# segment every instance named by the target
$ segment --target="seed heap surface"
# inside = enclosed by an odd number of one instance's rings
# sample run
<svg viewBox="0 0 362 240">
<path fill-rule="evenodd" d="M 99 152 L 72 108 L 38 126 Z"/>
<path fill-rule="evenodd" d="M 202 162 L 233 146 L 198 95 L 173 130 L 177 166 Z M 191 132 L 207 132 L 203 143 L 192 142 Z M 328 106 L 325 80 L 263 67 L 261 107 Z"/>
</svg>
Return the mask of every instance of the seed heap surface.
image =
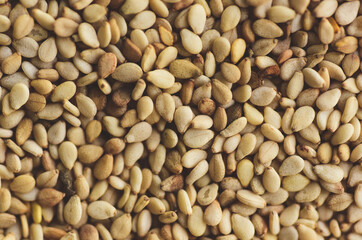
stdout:
<svg viewBox="0 0 362 240">
<path fill-rule="evenodd" d="M 251 240 L 318 240 L 323 239 L 362 240 L 362 63 L 362 6 L 359 0 L 51 0 L 0 0 L 0 240 L 129 240 L 134 239 L 157 240 Z"/>
</svg>

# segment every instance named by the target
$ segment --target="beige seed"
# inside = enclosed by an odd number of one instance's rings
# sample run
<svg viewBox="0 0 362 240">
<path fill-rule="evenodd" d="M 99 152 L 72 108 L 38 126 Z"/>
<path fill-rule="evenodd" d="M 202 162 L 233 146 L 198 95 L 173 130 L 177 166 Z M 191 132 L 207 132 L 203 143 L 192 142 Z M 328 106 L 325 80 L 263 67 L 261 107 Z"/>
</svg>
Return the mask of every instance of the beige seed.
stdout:
<svg viewBox="0 0 362 240">
<path fill-rule="evenodd" d="M 55 58 L 57 54 L 57 48 L 55 40 L 53 37 L 51 37 L 44 41 L 40 46 L 38 50 L 38 55 L 41 61 L 42 60 L 44 62 L 52 62 Z"/>
<path fill-rule="evenodd" d="M 338 81 L 342 81 L 346 79 L 346 77 L 341 67 L 336 64 L 325 60 L 320 63 L 317 65 L 321 68 L 323 67 L 327 68 L 330 78 L 334 79 Z"/>
<path fill-rule="evenodd" d="M 175 77 L 169 72 L 165 70 L 161 69 L 157 70 L 155 70 L 147 73 L 146 78 L 146 79 L 152 83 L 156 86 L 160 88 L 165 89 L 172 87 L 175 81 Z"/>
<path fill-rule="evenodd" d="M 117 67 L 115 71 L 112 75 L 112 79 L 113 78 L 119 81 L 127 83 L 134 82 L 141 78 L 143 73 L 142 69 L 136 64 L 132 63 L 124 63 Z"/>
<path fill-rule="evenodd" d="M 14 53 L 3 60 L 1 64 L 2 72 L 9 75 L 14 73 L 19 69 L 21 64 L 22 58 L 20 54 L 21 53 Z"/>
<path fill-rule="evenodd" d="M 106 13 L 107 12 L 105 7 L 101 5 L 97 4 L 91 4 L 84 9 L 83 13 L 83 17 L 87 22 L 92 23 L 96 22 L 102 19 L 102 17 L 104 17 Z"/>
<path fill-rule="evenodd" d="M 10 185 L 10 189 L 15 192 L 22 193 L 27 193 L 34 189 L 35 185 L 35 180 L 32 176 L 26 175 L 19 175 L 12 181 Z"/>
<path fill-rule="evenodd" d="M 191 62 L 186 60 L 182 60 L 180 59 L 172 62 L 169 67 L 170 71 L 174 77 L 182 79 L 194 78 L 200 76 L 202 73 L 202 71 Z"/>
<path fill-rule="evenodd" d="M 334 194 L 329 197 L 326 202 L 328 207 L 332 210 L 337 212 L 345 210 L 348 206 L 352 204 L 353 200 L 353 195 L 348 193 L 343 193 L 341 194 Z"/>
<path fill-rule="evenodd" d="M 279 147 L 277 143 L 273 141 L 266 141 L 262 143 L 259 148 L 259 152 L 258 157 L 259 155 L 259 161 L 262 163 L 266 163 L 270 162 L 277 156 L 279 149 Z"/>
<path fill-rule="evenodd" d="M 177 196 L 177 200 L 180 211 L 184 213 L 184 214 L 191 215 L 192 213 L 192 208 L 189 197 L 186 191 L 182 189 L 180 191 L 179 189 Z"/>
<path fill-rule="evenodd" d="M 323 44 L 328 44 L 332 43 L 334 36 L 334 30 L 332 24 L 325 18 L 323 18 L 320 23 L 319 26 L 318 30 L 318 34 L 320 39 Z"/>
<path fill-rule="evenodd" d="M 190 107 L 186 106 L 182 106 L 178 108 L 175 111 L 174 121 L 177 128 L 180 133 L 184 133 L 187 129 L 191 123 L 191 122 L 193 119 L 194 115 Z"/>
<path fill-rule="evenodd" d="M 295 112 L 292 119 L 291 125 L 292 131 L 297 132 L 307 127 L 311 124 L 314 119 L 315 115 L 315 111 L 311 107 L 307 106 L 303 106 L 303 107 L 298 108 Z"/>
<path fill-rule="evenodd" d="M 105 201 L 96 201 L 94 202 L 90 203 L 87 208 L 87 212 L 89 216 L 93 218 L 98 220 L 102 220 L 110 218 L 116 215 L 116 209 L 109 203 Z"/>
<path fill-rule="evenodd" d="M 236 158 L 237 160 L 241 160 L 242 159 L 251 153 L 254 149 L 256 145 L 256 142 L 257 140 L 255 135 L 251 133 L 246 133 L 248 134 L 243 135 L 240 141 L 238 148 L 237 147 Z"/>
<path fill-rule="evenodd" d="M 287 227 L 291 226 L 298 220 L 299 216 L 300 209 L 300 205 L 296 204 L 293 204 L 283 210 L 280 216 L 280 224 L 283 226 Z"/>
<path fill-rule="evenodd" d="M 272 125 L 267 123 L 266 123 L 261 126 L 261 131 L 265 137 L 266 137 L 270 140 L 277 142 L 283 142 L 284 138 L 283 134 L 277 129 Z"/>
<path fill-rule="evenodd" d="M 241 18 L 241 12 L 239 8 L 236 5 L 232 5 L 228 7 L 222 12 L 221 19 L 220 27 L 223 32 L 226 32 L 231 30 L 235 28 L 239 22 Z"/>
<path fill-rule="evenodd" d="M 156 61 L 156 68 L 161 69 L 166 67 L 177 58 L 178 51 L 177 48 L 170 46 L 171 47 L 166 47 L 159 55 Z"/>
<path fill-rule="evenodd" d="M 27 102 L 29 98 L 29 89 L 26 85 L 21 83 L 16 83 L 11 89 L 9 96 L 10 104 L 13 109 L 17 110 Z"/>
<path fill-rule="evenodd" d="M 328 110 L 333 108 L 338 102 L 341 96 L 341 91 L 337 88 L 335 89 L 334 89 L 327 91 L 319 96 L 317 99 L 316 104 L 319 109 L 323 111 L 324 110 Z"/>
<path fill-rule="evenodd" d="M 180 33 L 182 44 L 185 49 L 192 54 L 197 54 L 201 52 L 202 48 L 202 42 L 199 36 L 187 29 L 182 29 Z"/>
<path fill-rule="evenodd" d="M 332 183 L 336 183 L 342 180 L 344 175 L 344 173 L 342 169 L 339 166 L 327 164 L 322 164 L 324 165 L 316 165 L 313 169 L 316 174 L 322 179 L 327 182 Z"/>
<path fill-rule="evenodd" d="M 314 10 L 314 12 L 315 16 L 319 18 L 324 17 L 328 17 L 332 16 L 336 9 L 337 9 L 338 5 L 337 1 L 333 0 L 325 2 L 318 4 L 318 5 Z"/>
<path fill-rule="evenodd" d="M 75 145 L 71 142 L 70 141 L 66 141 L 61 143 L 58 150 L 60 159 L 66 168 L 71 169 L 72 169 L 77 158 L 77 149 Z"/>
<path fill-rule="evenodd" d="M 320 76 L 318 72 L 317 72 L 311 68 L 305 68 L 302 70 L 305 82 L 309 85 L 314 88 L 322 88 L 324 85 L 324 79 Z"/>
<path fill-rule="evenodd" d="M 80 113 L 84 116 L 88 118 L 91 118 L 95 116 L 97 112 L 97 108 L 95 104 L 92 99 L 88 97 L 81 93 L 78 93 L 76 96 L 77 107 L 79 108 Z"/>
<path fill-rule="evenodd" d="M 199 162 L 207 158 L 207 154 L 205 151 L 198 149 L 191 149 L 182 156 L 181 161 L 182 165 L 187 168 L 194 168 L 197 164 Z"/>
<path fill-rule="evenodd" d="M 213 79 L 212 84 L 212 95 L 215 99 L 218 102 L 223 105 L 228 104 L 232 99 L 232 93 L 230 89 L 224 84 L 220 81 L 216 79 Z"/>
<path fill-rule="evenodd" d="M 285 159 L 279 169 L 279 174 L 282 176 L 288 176 L 296 174 L 302 171 L 304 167 L 304 163 L 303 159 L 299 156 L 297 155 L 293 155 L 295 156 L 291 156 Z"/>
<path fill-rule="evenodd" d="M 203 31 L 205 26 L 206 18 L 206 13 L 203 6 L 199 4 L 195 4 L 191 6 L 188 12 L 188 22 L 195 34 L 201 34 Z"/>
<path fill-rule="evenodd" d="M 299 235 L 299 239 L 304 240 L 305 240 L 309 239 L 314 240 L 318 239 L 316 232 L 313 229 L 306 226 L 302 224 L 301 224 L 297 226 L 298 233 Z"/>
<path fill-rule="evenodd" d="M 284 6 L 274 6 L 267 10 L 267 15 L 269 19 L 276 23 L 281 23 L 286 22 L 294 18 L 295 18 L 296 14 L 295 14 L 294 10 Z"/>
<path fill-rule="evenodd" d="M 348 98 L 345 104 L 345 107 L 343 113 L 341 117 L 341 122 L 343 123 L 347 123 L 351 121 L 352 119 L 356 114 L 358 110 L 358 101 L 356 97 L 353 96 Z"/>
<path fill-rule="evenodd" d="M 199 148 L 203 146 L 211 140 L 214 136 L 214 132 L 211 130 L 194 129 L 190 129 L 186 131 L 183 137 L 183 138 L 185 145 L 186 145 L 191 148 Z"/>
<path fill-rule="evenodd" d="M 238 62 L 244 55 L 246 48 L 246 43 L 244 39 L 240 38 L 238 39 L 237 39 L 232 43 L 231 48 L 230 54 L 231 56 L 231 60 L 234 64 Z"/>
<path fill-rule="evenodd" d="M 156 99 L 156 101 L 155 106 L 157 111 L 160 115 L 162 118 L 168 122 L 172 122 L 174 116 L 175 108 L 175 102 L 170 94 L 166 93 L 162 93 L 164 94 L 160 94 Z"/>
<path fill-rule="evenodd" d="M 64 37 L 69 37 L 77 31 L 79 24 L 71 19 L 69 18 L 63 17 L 59 17 L 61 18 L 57 18 L 54 23 L 54 32 L 55 32 L 57 36 Z"/>
<path fill-rule="evenodd" d="M 62 99 L 67 99 L 67 100 L 71 99 L 74 95 L 76 91 L 76 86 L 73 82 L 69 81 L 67 81 L 59 85 L 55 88 L 51 97 L 52 102 L 58 102 L 64 100 Z"/>
<path fill-rule="evenodd" d="M 186 184 L 192 184 L 196 181 L 202 177 L 207 173 L 209 165 L 207 161 L 205 160 L 203 160 L 199 162 L 188 175 L 185 180 L 186 182 Z"/>
<path fill-rule="evenodd" d="M 349 123 L 348 123 L 339 127 L 332 137 L 331 141 L 332 145 L 338 145 L 346 142 L 352 137 L 354 129 L 353 125 Z"/>
<path fill-rule="evenodd" d="M 141 122 L 133 126 L 125 137 L 125 140 L 130 143 L 135 142 L 140 142 L 146 140 L 151 135 L 152 129 L 151 125 L 146 122 Z"/>
<path fill-rule="evenodd" d="M 249 190 L 238 190 L 237 193 L 236 197 L 240 202 L 252 207 L 260 208 L 264 208 L 266 205 L 266 203 L 264 199 L 258 195 L 254 193 Z"/>
<path fill-rule="evenodd" d="M 240 161 L 237 166 L 237 174 L 239 181 L 240 179 L 241 184 L 243 187 L 247 187 L 251 181 L 254 175 L 254 167 L 253 163 L 249 160 L 248 159 L 244 159 Z"/>
<path fill-rule="evenodd" d="M 222 62 L 230 53 L 231 47 L 230 43 L 226 38 L 222 37 L 217 37 L 214 41 L 212 45 L 212 51 L 215 57 L 216 62 Z"/>
<path fill-rule="evenodd" d="M 233 214 L 231 218 L 231 220 L 232 228 L 236 236 L 240 239 L 250 239 L 254 236 L 255 232 L 255 230 L 254 226 L 251 221 L 247 218 L 238 214 Z M 239 227 L 242 226 L 244 227 Z"/>
<path fill-rule="evenodd" d="M 32 30 L 34 26 L 34 20 L 31 16 L 27 14 L 23 14 L 17 18 L 13 25 L 13 37 L 16 39 L 20 39 L 24 37 L 29 34 Z"/>
<path fill-rule="evenodd" d="M 81 41 L 88 46 L 92 48 L 98 48 L 100 44 L 99 43 L 96 32 L 92 25 L 84 22 L 80 24 L 78 28 L 78 33 Z"/>
<path fill-rule="evenodd" d="M 150 11 L 144 11 L 139 13 L 129 22 L 129 26 L 135 29 L 142 29 L 142 30 L 150 28 L 154 24 L 156 20 L 156 16 L 154 12 Z"/>
<path fill-rule="evenodd" d="M 1 24 L 0 32 L 5 32 L 10 28 L 11 24 L 10 20 L 9 19 L 9 18 L 4 15 L 3 14 L 0 18 L 0 24 L 1 22 L 0 26 Z"/>
<path fill-rule="evenodd" d="M 278 191 L 280 187 L 281 183 L 280 177 L 279 176 L 275 169 L 271 167 L 269 167 L 265 169 L 262 180 L 263 180 L 263 185 L 265 189 L 269 192 L 273 193 Z"/>
<path fill-rule="evenodd" d="M 295 200 L 298 202 L 302 203 L 314 201 L 320 194 L 321 190 L 321 188 L 318 183 L 311 183 L 305 187 L 302 191 L 298 192 L 295 196 Z"/>
<path fill-rule="evenodd" d="M 273 21 L 265 19 L 260 19 L 256 21 L 255 21 L 252 26 L 254 33 L 261 37 L 266 38 L 277 38 L 283 35 L 283 32 L 281 28 L 276 24 Z"/>
<path fill-rule="evenodd" d="M 64 208 L 64 218 L 66 222 L 73 225 L 77 224 L 80 220 L 82 215 L 82 209 L 80 199 L 77 195 L 73 195 L 65 205 Z"/>
<path fill-rule="evenodd" d="M 222 210 L 218 201 L 215 200 L 205 209 L 204 216 L 205 223 L 210 226 L 215 226 L 219 224 L 222 218 Z"/>
<path fill-rule="evenodd" d="M 190 232 L 193 236 L 198 237 L 202 235 L 206 230 L 207 225 L 206 224 L 203 218 L 204 215 L 203 212 L 202 208 L 200 206 L 194 205 L 192 209 L 192 213 L 188 218 L 187 222 L 187 226 Z"/>
<path fill-rule="evenodd" d="M 0 202 L 1 200 L 0 207 L 0 212 L 5 212 L 10 208 L 11 202 L 11 195 L 10 191 L 6 188 L 0 188 Z"/>
</svg>

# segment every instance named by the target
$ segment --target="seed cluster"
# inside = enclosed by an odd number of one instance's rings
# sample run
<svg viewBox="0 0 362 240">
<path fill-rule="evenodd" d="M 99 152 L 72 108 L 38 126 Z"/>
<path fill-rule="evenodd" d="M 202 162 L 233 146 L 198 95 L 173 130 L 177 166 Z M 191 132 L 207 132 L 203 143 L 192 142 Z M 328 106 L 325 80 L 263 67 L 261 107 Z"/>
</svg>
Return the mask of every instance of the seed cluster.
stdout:
<svg viewBox="0 0 362 240">
<path fill-rule="evenodd" d="M 362 240 L 362 63 L 362 6 L 359 0 L 51 0 L 0 0 L 0 240 L 7 240 L 114 240 L 140 239 L 155 240 L 185 240 L 190 239 L 215 240 L 308 240 L 333 239 Z"/>
</svg>

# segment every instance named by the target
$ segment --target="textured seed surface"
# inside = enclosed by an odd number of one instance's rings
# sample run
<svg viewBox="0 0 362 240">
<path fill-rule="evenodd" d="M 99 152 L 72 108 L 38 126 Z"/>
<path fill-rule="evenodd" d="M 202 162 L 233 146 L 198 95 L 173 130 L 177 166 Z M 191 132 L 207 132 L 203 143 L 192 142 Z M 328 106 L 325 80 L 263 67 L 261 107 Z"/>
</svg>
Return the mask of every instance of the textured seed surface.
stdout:
<svg viewBox="0 0 362 240">
<path fill-rule="evenodd" d="M 165 240 L 210 239 L 222 240 L 279 239 L 284 240 L 359 239 L 362 232 L 362 145 L 361 141 L 362 97 L 362 19 L 361 2 L 357 0 L 143 0 L 26 0 L 14 1 L 0 0 L 0 239 L 118 240 L 129 239 Z"/>
</svg>

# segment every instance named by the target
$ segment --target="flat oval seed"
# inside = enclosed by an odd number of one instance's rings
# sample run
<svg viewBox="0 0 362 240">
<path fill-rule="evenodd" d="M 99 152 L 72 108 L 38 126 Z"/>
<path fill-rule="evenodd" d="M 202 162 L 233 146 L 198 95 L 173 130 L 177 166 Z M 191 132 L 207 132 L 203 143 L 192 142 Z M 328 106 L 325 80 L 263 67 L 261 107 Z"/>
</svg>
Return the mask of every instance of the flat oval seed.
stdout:
<svg viewBox="0 0 362 240">
<path fill-rule="evenodd" d="M 279 149 L 279 147 L 277 143 L 273 141 L 268 141 L 264 142 L 260 145 L 258 153 L 260 163 L 266 163 L 270 162 L 277 156 Z"/>
<path fill-rule="evenodd" d="M 262 179 L 264 188 L 269 192 L 272 193 L 276 192 L 279 190 L 281 183 L 280 177 L 279 176 L 273 167 L 269 167 L 267 168 L 266 168 L 263 174 L 263 178 Z"/>
<path fill-rule="evenodd" d="M 142 77 L 143 73 L 142 69 L 136 64 L 134 63 L 132 63 L 128 62 L 130 63 L 125 63 L 118 66 L 112 74 L 112 78 L 113 78 L 121 82 L 128 83 L 134 82 L 138 80 Z"/>
<path fill-rule="evenodd" d="M 266 205 L 266 203 L 264 199 L 260 196 L 254 193 L 249 190 L 239 190 L 238 189 L 236 197 L 240 202 L 252 207 L 260 208 L 264 208 Z"/>
<path fill-rule="evenodd" d="M 114 207 L 109 203 L 105 201 L 96 201 L 91 203 L 90 203 L 87 208 L 87 212 L 89 216 L 97 220 L 104 220 L 115 216 L 117 212 L 115 207 Z"/>
<path fill-rule="evenodd" d="M 32 176 L 26 175 L 18 175 L 10 184 L 10 190 L 19 193 L 27 193 L 33 190 L 35 186 L 35 180 Z"/>
<path fill-rule="evenodd" d="M 273 21 L 265 19 L 257 19 L 253 24 L 253 29 L 254 33 L 261 37 L 266 38 L 277 38 L 282 36 L 283 34 L 283 32 L 281 28 L 276 24 Z"/>
<path fill-rule="evenodd" d="M 142 30 L 150 28 L 156 21 L 156 16 L 154 12 L 150 11 L 144 11 L 139 13 L 129 22 L 129 26 L 135 29 L 142 29 Z"/>
<path fill-rule="evenodd" d="M 334 106 L 337 105 L 338 102 L 341 96 L 341 90 L 337 88 L 330 90 L 325 92 L 318 97 L 316 101 L 316 105 L 319 109 L 323 111 L 333 109 Z"/>
<path fill-rule="evenodd" d="M 30 33 L 33 29 L 34 25 L 34 20 L 31 16 L 27 14 L 23 14 L 16 19 L 13 25 L 13 37 L 16 39 L 20 39 L 24 37 Z"/>
<path fill-rule="evenodd" d="M 220 27 L 223 32 L 226 32 L 231 30 L 235 28 L 239 22 L 241 18 L 241 12 L 238 6 L 234 5 L 231 5 L 224 10 L 221 16 L 221 20 Z"/>
<path fill-rule="evenodd" d="M 126 213 L 122 215 L 114 220 L 110 228 L 110 232 L 113 238 L 116 239 L 123 239 L 127 237 L 131 232 L 132 228 L 132 218 L 130 214 L 126 214 Z"/>
<path fill-rule="evenodd" d="M 58 150 L 60 160 L 61 160 L 64 165 L 67 169 L 72 169 L 76 160 L 78 155 L 76 146 L 71 142 L 70 141 L 66 141 L 62 143 L 61 143 Z"/>
<path fill-rule="evenodd" d="M 0 32 L 5 32 L 10 28 L 11 24 L 11 22 L 8 17 L 7 17 L 3 15 L 1 15 L 0 18 Z"/>
<path fill-rule="evenodd" d="M 283 6 L 279 5 L 281 6 L 274 6 L 269 9 L 268 8 L 267 14 L 268 18 L 274 22 L 277 23 L 281 23 L 286 22 L 294 18 L 295 18 L 295 11 L 290 8 Z"/>
<path fill-rule="evenodd" d="M 242 216 L 238 214 L 233 214 L 231 218 L 231 222 L 233 231 L 238 238 L 241 239 L 252 239 L 255 233 L 255 229 L 253 223 L 246 217 Z M 242 226 L 244 227 L 239 227 Z"/>
<path fill-rule="evenodd" d="M 202 71 L 196 66 L 191 62 L 186 60 L 181 59 L 177 59 L 170 64 L 169 69 L 172 74 L 177 78 L 183 79 L 194 78 L 199 77 L 202 73 Z"/>
<path fill-rule="evenodd" d="M 165 70 L 161 69 L 157 70 L 155 70 L 147 73 L 146 78 L 146 79 L 152 83 L 156 86 L 160 88 L 165 89 L 172 87 L 175 81 L 175 77 L 169 72 Z"/>
<path fill-rule="evenodd" d="M 270 104 L 275 97 L 276 95 L 276 91 L 272 88 L 264 86 L 254 89 L 250 98 L 251 103 L 258 106 L 266 106 Z"/>
<path fill-rule="evenodd" d="M 200 34 L 204 31 L 206 20 L 206 14 L 205 10 L 203 6 L 199 4 L 195 4 L 191 6 L 188 12 L 188 22 L 191 28 L 194 32 L 196 34 Z"/>
<path fill-rule="evenodd" d="M 199 148 L 203 146 L 211 140 L 214 136 L 214 132 L 211 130 L 194 129 L 190 129 L 186 131 L 183 137 L 183 138 L 185 145 L 191 148 Z"/>
<path fill-rule="evenodd" d="M 21 83 L 16 83 L 11 89 L 9 96 L 10 104 L 12 108 L 16 110 L 23 106 L 28 100 L 29 98 L 29 89 L 25 84 Z"/>
<path fill-rule="evenodd" d="M 321 188 L 319 184 L 315 182 L 313 182 L 308 185 L 301 191 L 299 192 L 295 195 L 295 199 L 297 202 L 304 203 L 314 201 L 319 196 L 321 192 Z"/>
<path fill-rule="evenodd" d="M 139 123 L 138 123 L 131 128 L 128 133 L 125 137 L 125 140 L 130 143 L 135 142 L 139 142 L 147 140 L 151 135 L 152 131 L 152 127 L 149 123 L 145 122 L 141 122 Z"/>
<path fill-rule="evenodd" d="M 345 143 L 352 137 L 354 130 L 354 128 L 352 124 L 348 123 L 339 127 L 332 137 L 331 141 L 332 145 L 337 145 Z"/>
<path fill-rule="evenodd" d="M 309 106 L 304 106 L 299 108 L 295 111 L 295 112 L 292 118 L 291 127 L 292 131 L 297 132 L 309 126 L 313 121 L 315 117 L 315 112 L 313 108 Z"/>
<path fill-rule="evenodd" d="M 64 208 L 64 220 L 69 224 L 75 225 L 76 224 L 81 220 L 82 214 L 82 207 L 80 199 L 77 195 L 73 195 L 65 205 Z"/>
<path fill-rule="evenodd" d="M 72 98 L 74 95 L 76 91 L 76 86 L 74 82 L 70 81 L 67 81 L 57 86 L 54 90 L 52 95 L 51 96 L 51 100 L 52 102 L 56 102 L 63 101 L 64 99 L 68 100 Z"/>
<path fill-rule="evenodd" d="M 325 181 L 331 183 L 335 183 L 339 182 L 343 179 L 344 175 L 344 171 L 340 167 L 336 165 L 326 164 L 320 164 L 322 165 L 318 165 L 314 166 L 313 170 L 318 176 L 319 177 Z"/>
<path fill-rule="evenodd" d="M 287 176 L 294 175 L 301 172 L 303 170 L 304 166 L 304 161 L 300 156 L 296 155 L 295 155 L 287 158 L 283 161 L 281 167 L 280 165 L 279 172 L 280 176 Z"/>
<path fill-rule="evenodd" d="M 38 55 L 40 60 L 41 60 L 44 62 L 51 62 L 56 58 L 57 52 L 57 48 L 56 43 L 54 37 L 50 37 L 41 44 L 38 50 Z"/>
<path fill-rule="evenodd" d="M 92 48 L 98 48 L 100 44 L 98 40 L 96 32 L 92 25 L 88 23 L 84 22 L 80 24 L 78 28 L 78 33 L 81 41 L 88 46 Z"/>
<path fill-rule="evenodd" d="M 202 48 L 202 42 L 199 36 L 187 29 L 182 29 L 184 30 L 181 30 L 180 34 L 183 47 L 190 53 L 193 54 L 197 54 L 201 52 Z"/>
<path fill-rule="evenodd" d="M 343 25 L 341 26 L 347 25 L 353 22 L 353 20 L 357 17 L 358 13 L 359 5 L 360 7 L 360 2 L 358 1 L 352 1 L 350 2 L 345 2 L 339 5 L 335 13 L 335 19 L 339 25 Z"/>
<path fill-rule="evenodd" d="M 207 225 L 206 224 L 204 221 L 203 216 L 204 216 L 202 208 L 199 206 L 195 205 L 192 209 L 192 213 L 188 218 L 187 222 L 187 226 L 190 232 L 193 236 L 198 237 L 202 235 L 206 230 Z"/>
</svg>

